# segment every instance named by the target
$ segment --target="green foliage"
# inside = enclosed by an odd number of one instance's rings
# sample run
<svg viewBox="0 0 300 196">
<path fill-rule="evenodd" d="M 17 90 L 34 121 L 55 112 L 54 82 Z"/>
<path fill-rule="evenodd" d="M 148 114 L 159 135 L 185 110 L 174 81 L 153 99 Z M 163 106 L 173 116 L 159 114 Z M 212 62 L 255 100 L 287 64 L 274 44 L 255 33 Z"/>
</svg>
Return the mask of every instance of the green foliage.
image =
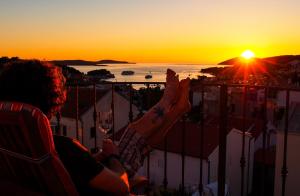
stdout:
<svg viewBox="0 0 300 196">
<path fill-rule="evenodd" d="M 153 87 L 149 87 L 148 89 L 144 87 L 139 89 L 137 93 L 138 98 L 137 96 L 135 99 L 138 100 L 140 106 L 143 110 L 147 110 L 156 104 L 161 98 L 163 94 L 163 90 L 160 87 L 160 85 L 157 85 Z"/>
<path fill-rule="evenodd" d="M 109 71 L 105 69 L 100 69 L 98 70 L 94 70 L 87 72 L 87 75 L 90 76 L 98 77 L 103 79 L 114 78 L 115 78 L 114 74 L 113 74 Z"/>
</svg>

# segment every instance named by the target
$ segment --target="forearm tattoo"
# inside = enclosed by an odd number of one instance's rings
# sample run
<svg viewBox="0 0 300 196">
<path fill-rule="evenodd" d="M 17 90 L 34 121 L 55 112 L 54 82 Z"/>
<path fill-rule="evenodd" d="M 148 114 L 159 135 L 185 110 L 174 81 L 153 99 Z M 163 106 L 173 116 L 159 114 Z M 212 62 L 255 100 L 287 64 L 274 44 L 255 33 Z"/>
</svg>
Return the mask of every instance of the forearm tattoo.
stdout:
<svg viewBox="0 0 300 196">
<path fill-rule="evenodd" d="M 153 108 L 155 116 L 151 121 L 152 123 L 156 123 L 156 121 L 164 116 L 165 114 L 164 108 L 163 108 L 159 106 Z"/>
<path fill-rule="evenodd" d="M 120 154 L 120 159 L 126 169 L 129 173 L 135 173 L 143 164 L 145 158 L 147 154 L 151 151 L 151 147 L 147 144 L 146 140 L 135 130 L 129 127 L 125 132 L 120 140 L 120 142 L 118 146 Z"/>
</svg>

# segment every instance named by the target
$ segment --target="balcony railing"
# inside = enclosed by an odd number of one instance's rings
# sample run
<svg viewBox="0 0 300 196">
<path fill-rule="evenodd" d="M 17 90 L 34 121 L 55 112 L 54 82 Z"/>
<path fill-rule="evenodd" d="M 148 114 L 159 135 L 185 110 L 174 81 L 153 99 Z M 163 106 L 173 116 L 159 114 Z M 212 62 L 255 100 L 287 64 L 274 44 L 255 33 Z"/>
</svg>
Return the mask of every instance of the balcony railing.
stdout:
<svg viewBox="0 0 300 196">
<path fill-rule="evenodd" d="M 191 88 L 191 95 L 197 91 L 200 95 L 199 112 L 200 118 L 199 123 L 200 127 L 199 132 L 200 132 L 199 145 L 194 147 L 200 149 L 200 162 L 199 166 L 200 170 L 199 177 L 199 183 L 198 187 L 200 195 L 202 195 L 203 189 L 203 169 L 203 155 L 205 136 L 205 115 L 204 117 L 205 94 L 209 88 L 213 88 L 218 89 L 219 113 L 219 135 L 218 174 L 218 195 L 222 196 L 225 195 L 226 171 L 226 155 L 228 118 L 230 110 L 229 111 L 228 101 L 231 89 L 239 89 L 242 93 L 242 110 L 241 114 L 242 118 L 242 129 L 241 140 L 242 140 L 240 160 L 240 195 L 243 196 L 248 192 L 249 185 L 245 186 L 245 182 L 249 177 L 249 170 L 246 174 L 245 168 L 247 164 L 246 151 L 246 120 L 249 110 L 247 102 L 249 101 L 249 91 L 257 90 L 261 90 L 264 94 L 262 102 L 261 114 L 261 119 L 263 122 L 263 127 L 262 136 L 263 140 L 261 148 L 262 148 L 262 159 L 264 163 L 266 159 L 267 137 L 267 121 L 268 123 L 267 110 L 268 96 L 271 92 L 278 91 L 285 91 L 284 126 L 283 155 L 281 173 L 281 195 L 284 196 L 286 192 L 286 184 L 288 171 L 287 158 L 287 150 L 289 125 L 290 93 L 294 91 L 300 92 L 300 90 L 296 89 L 277 86 L 257 86 L 243 85 L 213 84 L 203 83 L 199 83 L 192 83 Z M 96 105 L 97 99 L 97 95 L 96 91 L 98 86 L 103 85 L 109 85 L 111 90 L 111 98 L 114 100 L 116 86 L 125 85 L 128 87 L 128 95 L 129 103 L 127 107 L 129 108 L 128 119 L 129 123 L 133 121 L 133 112 L 132 108 L 133 104 L 133 97 L 134 85 L 145 85 L 148 92 L 150 92 L 151 85 L 164 85 L 164 83 L 158 82 L 97 82 L 88 84 L 88 85 L 92 85 L 90 96 L 94 96 L 94 116 L 93 114 L 94 127 L 98 126 L 97 117 L 97 109 Z M 185 136 L 186 138 L 185 122 L 188 117 L 184 116 L 182 120 L 183 124 L 181 142 L 182 146 L 181 161 L 181 194 L 184 195 L 185 179 L 185 160 L 186 156 L 185 149 Z M 168 138 L 164 137 L 164 168 L 162 185 L 166 190 L 168 186 L 168 175 L 167 177 L 168 165 L 167 146 Z M 73 106 L 76 114 L 76 136 L 78 140 L 80 134 L 81 136 L 79 125 L 78 97 L 78 88 L 82 85 L 76 84 L 70 84 L 69 86 L 76 89 L 76 104 Z M 262 170 L 259 176 L 261 182 L 259 187 L 260 195 L 267 195 L 265 188 L 266 166 L 264 164 Z M 115 125 L 114 127 L 115 118 L 114 101 L 113 101 L 111 102 L 112 116 L 112 131 L 111 136 L 112 140 L 115 140 Z M 151 180 L 150 171 L 150 159 L 148 156 L 147 163 L 147 177 Z M 60 130 L 61 124 L 61 118 L 58 113 L 57 118 L 58 131 Z M 94 142 L 95 152 L 98 146 L 97 142 L 97 135 Z M 147 101 L 148 105 L 151 98 L 148 94 Z M 94 134 L 98 134 L 96 130 Z"/>
</svg>

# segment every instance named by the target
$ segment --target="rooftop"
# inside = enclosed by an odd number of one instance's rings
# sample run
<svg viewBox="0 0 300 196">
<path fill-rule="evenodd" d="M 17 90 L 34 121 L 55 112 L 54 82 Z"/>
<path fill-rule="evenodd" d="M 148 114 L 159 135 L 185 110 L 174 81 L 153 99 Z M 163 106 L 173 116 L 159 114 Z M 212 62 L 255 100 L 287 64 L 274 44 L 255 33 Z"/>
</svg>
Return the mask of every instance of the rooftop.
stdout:
<svg viewBox="0 0 300 196">
<path fill-rule="evenodd" d="M 86 111 L 93 107 L 94 103 L 94 92 L 93 88 L 86 88 L 82 87 L 84 88 L 78 88 L 78 108 L 79 116 L 83 115 Z M 69 88 L 68 91 L 67 96 L 67 100 L 61 111 L 61 115 L 65 117 L 74 118 L 75 120 L 76 116 L 76 111 L 73 106 L 76 106 L 76 88 Z M 96 100 L 98 101 L 110 90 L 101 90 L 97 89 L 96 92 Z"/>
</svg>

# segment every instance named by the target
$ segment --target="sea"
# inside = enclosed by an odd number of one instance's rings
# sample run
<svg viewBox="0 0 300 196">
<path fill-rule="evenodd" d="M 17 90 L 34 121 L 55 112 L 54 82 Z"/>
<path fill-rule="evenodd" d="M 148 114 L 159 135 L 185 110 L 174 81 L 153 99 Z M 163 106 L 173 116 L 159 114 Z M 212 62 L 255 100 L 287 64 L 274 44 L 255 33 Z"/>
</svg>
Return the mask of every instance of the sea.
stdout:
<svg viewBox="0 0 300 196">
<path fill-rule="evenodd" d="M 201 73 L 201 69 L 212 67 L 224 67 L 224 65 L 214 65 L 192 64 L 182 64 L 160 63 L 137 63 L 133 64 L 106 64 L 105 66 L 101 65 L 88 66 L 70 65 L 70 66 L 86 74 L 88 71 L 100 69 L 105 69 L 109 71 L 116 76 L 115 77 L 106 81 L 129 82 L 164 82 L 166 78 L 166 72 L 168 68 L 174 70 L 178 74 L 180 79 L 188 77 L 193 78 L 198 78 L 198 76 L 202 76 L 213 77 L 213 76 L 209 74 Z M 121 75 L 122 71 L 134 71 L 134 75 Z M 146 79 L 145 76 L 149 74 L 152 75 L 152 79 Z"/>
</svg>

